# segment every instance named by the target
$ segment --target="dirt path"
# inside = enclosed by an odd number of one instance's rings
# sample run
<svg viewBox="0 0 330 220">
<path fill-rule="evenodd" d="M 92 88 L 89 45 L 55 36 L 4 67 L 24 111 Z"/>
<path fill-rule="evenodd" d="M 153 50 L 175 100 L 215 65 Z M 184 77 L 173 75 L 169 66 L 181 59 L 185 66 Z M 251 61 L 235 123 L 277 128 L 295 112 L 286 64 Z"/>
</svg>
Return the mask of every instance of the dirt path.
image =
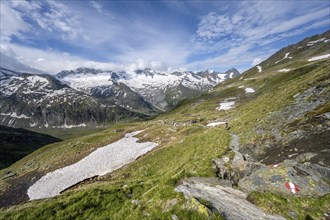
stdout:
<svg viewBox="0 0 330 220">
<path fill-rule="evenodd" d="M 239 136 L 235 134 L 230 132 L 231 140 L 229 146 L 230 149 L 234 151 L 239 151 L 240 141 Z"/>
</svg>

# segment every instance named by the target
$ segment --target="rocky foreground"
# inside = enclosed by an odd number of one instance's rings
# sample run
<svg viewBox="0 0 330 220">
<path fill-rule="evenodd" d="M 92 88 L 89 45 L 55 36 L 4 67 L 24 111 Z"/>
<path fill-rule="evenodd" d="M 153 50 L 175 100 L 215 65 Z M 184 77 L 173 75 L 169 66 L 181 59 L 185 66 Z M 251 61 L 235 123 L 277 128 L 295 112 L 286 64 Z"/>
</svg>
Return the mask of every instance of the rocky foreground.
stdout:
<svg viewBox="0 0 330 220">
<path fill-rule="evenodd" d="M 300 195 L 307 196 L 322 196 L 330 192 L 330 190 L 328 182 L 330 178 L 330 168 L 317 164 L 313 164 L 309 162 L 316 154 L 310 153 L 301 154 L 293 160 L 286 160 L 281 163 L 271 165 L 267 165 L 254 161 L 248 154 L 244 155 L 239 152 L 239 139 L 237 135 L 231 133 L 232 139 L 230 145 L 231 150 L 221 158 L 216 158 L 212 160 L 213 168 L 218 178 L 211 178 L 193 177 L 182 181 L 182 183 L 175 188 L 175 192 L 182 192 L 188 200 L 187 204 L 191 207 L 210 216 L 214 213 L 219 214 L 226 219 L 238 220 L 243 219 L 286 219 L 284 217 L 268 214 L 247 200 L 247 194 L 254 191 L 271 191 L 279 193 Z"/>
</svg>

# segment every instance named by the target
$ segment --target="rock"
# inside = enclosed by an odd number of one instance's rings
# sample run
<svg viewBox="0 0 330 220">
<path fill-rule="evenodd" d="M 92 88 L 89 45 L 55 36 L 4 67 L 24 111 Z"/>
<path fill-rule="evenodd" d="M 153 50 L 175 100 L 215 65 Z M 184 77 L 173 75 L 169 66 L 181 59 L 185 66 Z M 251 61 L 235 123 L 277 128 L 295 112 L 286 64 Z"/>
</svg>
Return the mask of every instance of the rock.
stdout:
<svg viewBox="0 0 330 220">
<path fill-rule="evenodd" d="M 266 213 L 256 206 L 246 200 L 246 194 L 238 190 L 236 190 L 230 187 L 225 187 L 218 185 L 211 185 L 202 181 L 200 178 L 199 181 L 188 179 L 174 189 L 177 192 L 181 192 L 188 198 L 200 198 L 209 203 L 213 210 L 221 215 L 226 219 L 231 220 L 261 219 L 274 220 L 284 220 L 284 218 L 280 216 L 271 215 Z"/>
<path fill-rule="evenodd" d="M 240 147 L 240 141 L 239 136 L 233 133 L 230 133 L 231 137 L 231 141 L 230 142 L 229 147 L 231 150 L 238 151 Z"/>
<path fill-rule="evenodd" d="M 219 179 L 228 180 L 230 180 L 230 171 L 231 173 L 229 166 L 221 159 L 217 158 L 212 160 L 212 166 L 215 172 L 217 177 L 219 177 Z"/>
<path fill-rule="evenodd" d="M 223 157 L 221 158 L 223 162 L 228 163 L 229 163 L 230 160 L 229 157 L 225 156 L 221 156 Z"/>
<path fill-rule="evenodd" d="M 171 217 L 172 220 L 179 220 L 178 216 L 174 214 L 172 214 Z"/>
<path fill-rule="evenodd" d="M 163 212 L 165 212 L 169 211 L 172 207 L 176 205 L 178 201 L 175 197 L 174 199 L 173 199 L 166 201 L 165 205 L 163 207 Z"/>
<path fill-rule="evenodd" d="M 300 155 L 295 158 L 295 160 L 299 163 L 304 163 L 311 160 L 311 159 L 318 154 L 315 153 L 304 153 Z"/>
<path fill-rule="evenodd" d="M 14 172 L 10 171 L 6 171 L 5 174 L 2 179 L 6 179 L 12 177 L 14 177 L 16 174 Z"/>
<path fill-rule="evenodd" d="M 324 113 L 320 115 L 318 116 L 327 120 L 330 120 L 330 112 L 325 112 L 327 113 Z"/>
<path fill-rule="evenodd" d="M 131 203 L 136 205 L 140 204 L 140 201 L 138 200 L 132 200 Z"/>
<path fill-rule="evenodd" d="M 245 159 L 241 153 L 237 151 L 234 151 L 235 155 L 233 159 L 233 163 L 240 160 L 243 161 L 245 161 Z"/>
<path fill-rule="evenodd" d="M 310 163 L 300 164 L 293 160 L 287 160 L 282 163 L 271 166 L 266 167 L 262 167 L 258 170 L 255 170 L 250 176 L 246 176 L 238 182 L 238 186 L 242 189 L 247 192 L 256 191 L 262 191 L 266 190 L 290 194 L 298 194 L 308 196 L 321 196 L 326 194 L 330 192 L 329 184 L 327 182 L 330 176 L 330 169 L 319 165 L 309 164 Z"/>
<path fill-rule="evenodd" d="M 298 218 L 298 214 L 295 212 L 291 210 L 289 212 L 288 210 L 288 214 L 287 212 L 288 216 L 289 216 L 293 218 L 293 219 L 297 219 Z"/>
<path fill-rule="evenodd" d="M 212 160 L 213 168 L 214 169 L 217 176 L 221 180 L 227 180 L 231 182 L 231 184 L 236 186 L 238 184 L 239 180 L 245 176 L 249 175 L 255 170 L 256 170 L 266 166 L 252 161 L 247 161 L 243 160 L 245 159 L 243 155 L 239 152 L 234 150 L 235 154 L 234 159 L 231 161 L 227 161 L 230 159 L 227 157 L 222 157 L 221 159 L 217 158 Z"/>
</svg>

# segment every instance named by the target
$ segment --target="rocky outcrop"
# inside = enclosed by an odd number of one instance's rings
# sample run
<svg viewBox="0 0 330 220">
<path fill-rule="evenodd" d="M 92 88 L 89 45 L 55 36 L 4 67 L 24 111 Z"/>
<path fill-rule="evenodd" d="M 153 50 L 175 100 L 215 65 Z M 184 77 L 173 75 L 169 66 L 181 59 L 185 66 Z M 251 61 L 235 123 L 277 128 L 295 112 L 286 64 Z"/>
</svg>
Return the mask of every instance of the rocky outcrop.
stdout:
<svg viewBox="0 0 330 220">
<path fill-rule="evenodd" d="M 247 195 L 239 190 L 234 189 L 230 187 L 226 187 L 219 185 L 210 184 L 209 180 L 205 181 L 201 178 L 190 178 L 190 179 L 183 181 L 183 183 L 175 188 L 175 192 L 182 192 L 188 199 L 198 198 L 208 202 L 209 210 L 213 210 L 217 212 L 222 215 L 225 219 L 232 220 L 260 219 L 275 220 L 283 220 L 283 217 L 274 215 L 268 214 L 256 206 L 246 200 Z"/>
<path fill-rule="evenodd" d="M 234 134 L 231 134 L 232 138 L 229 147 L 232 150 L 220 158 L 216 158 L 212 160 L 213 169 L 219 179 L 230 181 L 233 187 L 238 187 L 246 192 L 259 191 L 274 191 L 280 193 L 305 195 L 306 196 L 321 196 L 330 192 L 329 182 L 330 176 L 330 170 L 328 167 L 309 162 L 318 154 L 307 152 L 308 153 L 303 153 L 296 157 L 295 160 L 286 160 L 282 163 L 272 164 L 267 166 L 259 162 L 254 161 L 249 155 L 240 153 L 240 145 L 238 136 Z"/>
<path fill-rule="evenodd" d="M 308 196 L 321 196 L 327 194 L 330 190 L 329 185 L 326 181 L 330 179 L 330 169 L 319 165 L 309 163 L 305 163 L 301 164 L 293 160 L 286 160 L 282 163 L 268 166 L 266 166 L 254 171 L 251 175 L 245 177 L 238 182 L 238 186 L 242 189 L 247 192 L 256 191 L 274 191 L 282 193 L 291 194 L 296 194 Z"/>
</svg>

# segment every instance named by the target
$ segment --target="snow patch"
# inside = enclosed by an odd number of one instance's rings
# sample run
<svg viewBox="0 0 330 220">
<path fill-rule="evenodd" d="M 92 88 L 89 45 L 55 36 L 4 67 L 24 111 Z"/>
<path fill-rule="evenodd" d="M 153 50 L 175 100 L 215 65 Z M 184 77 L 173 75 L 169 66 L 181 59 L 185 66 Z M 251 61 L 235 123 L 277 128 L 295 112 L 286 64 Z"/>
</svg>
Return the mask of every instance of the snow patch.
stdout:
<svg viewBox="0 0 330 220">
<path fill-rule="evenodd" d="M 289 69 L 280 69 L 282 70 L 278 70 L 278 72 L 289 72 L 291 70 Z"/>
<path fill-rule="evenodd" d="M 215 122 L 207 124 L 208 127 L 215 127 L 219 125 L 223 125 L 227 123 L 225 122 Z"/>
<path fill-rule="evenodd" d="M 328 58 L 330 57 L 330 54 L 326 54 L 324 55 L 313 57 L 307 60 L 310 62 L 311 61 L 315 61 Z"/>
<path fill-rule="evenodd" d="M 256 77 L 252 77 L 250 78 L 243 79 L 246 81 L 251 80 L 256 80 L 258 78 Z"/>
<path fill-rule="evenodd" d="M 292 57 L 288 57 L 290 53 L 291 52 L 287 53 L 286 53 L 284 57 L 280 60 L 276 61 L 275 64 L 276 64 L 283 60 L 288 58 L 291 59 L 292 59 Z"/>
<path fill-rule="evenodd" d="M 34 127 L 37 126 L 37 123 L 33 122 L 35 123 L 29 123 L 30 125 L 30 127 Z"/>
<path fill-rule="evenodd" d="M 233 108 L 233 106 L 235 103 L 235 101 L 228 101 L 224 102 L 221 102 L 219 107 L 215 109 L 220 110 L 228 110 L 232 108 Z"/>
<path fill-rule="evenodd" d="M 127 133 L 124 138 L 120 139 L 120 140 L 106 146 L 99 148 L 87 156 L 76 163 L 49 173 L 44 176 L 36 182 L 28 189 L 27 194 L 31 200 L 54 197 L 60 194 L 64 190 L 86 179 L 100 175 L 104 175 L 130 163 L 137 159 L 140 156 L 145 154 L 158 145 L 157 143 L 149 142 L 138 143 L 138 138 L 133 137 L 143 131 L 136 131 L 131 133 Z"/>
<path fill-rule="evenodd" d="M 32 117 L 29 117 L 23 114 L 19 115 L 18 116 L 16 112 L 12 112 L 14 113 L 0 113 L 1 116 L 9 116 L 13 118 L 17 118 L 22 119 L 22 118 L 27 119 Z"/>
<path fill-rule="evenodd" d="M 255 66 L 259 69 L 258 70 L 259 73 L 262 72 L 262 67 L 258 65 L 259 66 Z"/>
<path fill-rule="evenodd" d="M 86 127 L 86 124 L 84 123 L 76 125 L 68 125 L 65 123 L 64 125 L 60 126 L 52 126 L 52 128 L 71 128 L 82 127 Z"/>
<path fill-rule="evenodd" d="M 47 79 L 46 78 L 34 75 L 35 76 L 28 76 L 26 79 L 28 80 L 28 84 L 33 88 L 34 86 L 35 88 L 37 84 L 38 88 L 40 83 L 43 86 L 39 86 L 43 88 L 44 87 L 49 83 Z"/>
<path fill-rule="evenodd" d="M 317 43 L 320 42 L 324 41 L 326 44 L 327 40 L 326 42 L 327 39 L 325 38 L 321 38 L 321 39 L 313 41 L 309 41 L 307 44 L 307 46 L 312 46 Z"/>
<path fill-rule="evenodd" d="M 245 88 L 245 93 L 255 93 L 255 90 L 252 88 Z"/>
</svg>

